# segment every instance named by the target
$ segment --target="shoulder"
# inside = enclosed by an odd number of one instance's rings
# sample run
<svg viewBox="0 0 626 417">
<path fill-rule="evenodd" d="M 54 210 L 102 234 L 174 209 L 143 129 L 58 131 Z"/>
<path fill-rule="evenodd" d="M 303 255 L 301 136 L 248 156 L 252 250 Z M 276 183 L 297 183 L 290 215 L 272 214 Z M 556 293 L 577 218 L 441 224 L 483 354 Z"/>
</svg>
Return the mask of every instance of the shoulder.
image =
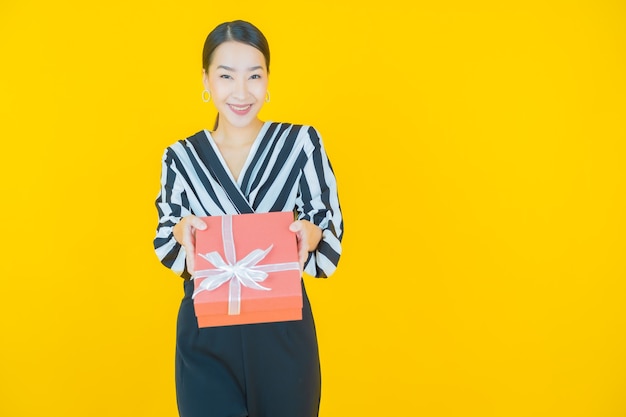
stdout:
<svg viewBox="0 0 626 417">
<path fill-rule="evenodd" d="M 319 134 L 316 128 L 310 125 L 305 124 L 301 124 L 286 122 L 270 122 L 270 129 L 275 129 L 278 131 L 287 133 L 298 134 L 312 134 L 319 135 Z"/>
<path fill-rule="evenodd" d="M 185 151 L 186 148 L 192 147 L 196 148 L 206 142 L 206 134 L 204 130 L 197 132 L 194 134 L 185 138 L 186 139 L 181 139 L 171 144 L 165 148 L 164 152 L 166 155 L 170 154 L 178 154 Z"/>
<path fill-rule="evenodd" d="M 277 137 L 284 138 L 289 142 L 296 144 L 301 144 L 305 149 L 310 150 L 313 148 L 319 147 L 321 143 L 321 136 L 319 132 L 315 127 L 311 125 L 282 122 L 278 123 L 272 123 L 275 132 L 277 132 Z"/>
<path fill-rule="evenodd" d="M 200 131 L 184 139 L 181 139 L 171 144 L 164 149 L 162 161 L 168 165 L 173 164 L 179 166 L 181 166 L 188 162 L 192 159 L 196 159 L 197 149 L 207 144 L 206 138 L 206 134 L 204 131 Z"/>
</svg>

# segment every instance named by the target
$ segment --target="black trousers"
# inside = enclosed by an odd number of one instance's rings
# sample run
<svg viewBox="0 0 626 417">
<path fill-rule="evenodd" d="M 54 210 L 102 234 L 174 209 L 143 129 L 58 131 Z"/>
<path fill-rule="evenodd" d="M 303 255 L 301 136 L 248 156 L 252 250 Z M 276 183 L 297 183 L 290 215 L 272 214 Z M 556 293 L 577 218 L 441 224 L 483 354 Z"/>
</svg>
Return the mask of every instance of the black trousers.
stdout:
<svg viewBox="0 0 626 417">
<path fill-rule="evenodd" d="M 177 325 L 176 364 L 176 392 L 180 417 L 318 417 L 320 397 L 320 367 L 315 327 L 308 298 L 303 285 L 303 320 L 283 322 L 203 328 L 198 328 L 191 297 L 193 290 L 193 281 L 184 281 L 185 295 L 181 303 Z"/>
</svg>

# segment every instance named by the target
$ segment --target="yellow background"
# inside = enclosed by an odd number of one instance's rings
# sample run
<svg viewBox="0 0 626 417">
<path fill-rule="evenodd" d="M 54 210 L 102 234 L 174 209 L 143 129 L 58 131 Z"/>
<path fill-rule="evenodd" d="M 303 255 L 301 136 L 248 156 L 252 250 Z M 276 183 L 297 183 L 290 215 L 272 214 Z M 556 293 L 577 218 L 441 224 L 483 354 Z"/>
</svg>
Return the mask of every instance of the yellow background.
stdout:
<svg viewBox="0 0 626 417">
<path fill-rule="evenodd" d="M 273 98 L 261 114 L 265 119 L 312 124 L 321 131 L 338 178 L 346 225 L 343 257 L 336 275 L 327 280 L 306 279 L 316 316 L 323 369 L 322 417 L 348 416 L 613 417 L 626 415 L 626 269 L 625 264 L 626 8 L 621 1 L 393 1 L 353 3 L 337 1 L 56 2 L 3 0 L 0 4 L 0 98 L 2 255 L 0 301 L 0 416 L 176 416 L 173 367 L 175 318 L 182 293 L 181 281 L 159 264 L 152 250 L 161 155 L 166 146 L 213 124 L 214 108 L 201 102 L 201 49 L 206 34 L 219 22 L 240 18 L 252 21 L 266 33 L 272 49 L 270 90 Z"/>
</svg>

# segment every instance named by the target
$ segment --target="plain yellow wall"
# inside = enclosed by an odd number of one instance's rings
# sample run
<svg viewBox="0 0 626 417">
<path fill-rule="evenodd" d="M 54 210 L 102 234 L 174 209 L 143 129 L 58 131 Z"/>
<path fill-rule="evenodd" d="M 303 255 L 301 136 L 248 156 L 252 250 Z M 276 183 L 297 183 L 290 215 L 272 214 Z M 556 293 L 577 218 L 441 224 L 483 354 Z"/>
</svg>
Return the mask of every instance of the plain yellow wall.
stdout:
<svg viewBox="0 0 626 417">
<path fill-rule="evenodd" d="M 311 124 L 321 131 L 338 178 L 346 225 L 343 259 L 336 275 L 327 280 L 306 279 L 317 321 L 323 372 L 322 416 L 609 417 L 626 416 L 626 269 L 625 264 L 626 8 L 620 1 L 551 1 L 343 2 L 339 1 L 131 2 L 3 1 L 0 5 L 0 100 L 2 248 L 0 303 L 0 416 L 176 416 L 173 371 L 175 318 L 182 293 L 181 280 L 159 264 L 152 250 L 161 155 L 166 146 L 213 124 L 214 108 L 201 102 L 201 49 L 205 36 L 217 23 L 242 17 L 263 29 L 273 50 L 270 87 L 272 100 L 261 113 L 265 119 Z"/>
</svg>

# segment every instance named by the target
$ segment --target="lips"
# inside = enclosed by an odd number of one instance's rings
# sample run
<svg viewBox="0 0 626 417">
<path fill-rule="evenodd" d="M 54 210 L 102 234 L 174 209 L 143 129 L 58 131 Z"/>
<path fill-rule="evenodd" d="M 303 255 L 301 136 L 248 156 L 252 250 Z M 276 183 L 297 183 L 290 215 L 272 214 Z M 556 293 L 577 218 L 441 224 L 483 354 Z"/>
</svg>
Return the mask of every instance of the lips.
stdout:
<svg viewBox="0 0 626 417">
<path fill-rule="evenodd" d="M 239 115 L 244 115 L 248 113 L 252 106 L 252 104 L 244 105 L 238 105 L 228 104 L 229 108 L 235 113 Z"/>
</svg>

